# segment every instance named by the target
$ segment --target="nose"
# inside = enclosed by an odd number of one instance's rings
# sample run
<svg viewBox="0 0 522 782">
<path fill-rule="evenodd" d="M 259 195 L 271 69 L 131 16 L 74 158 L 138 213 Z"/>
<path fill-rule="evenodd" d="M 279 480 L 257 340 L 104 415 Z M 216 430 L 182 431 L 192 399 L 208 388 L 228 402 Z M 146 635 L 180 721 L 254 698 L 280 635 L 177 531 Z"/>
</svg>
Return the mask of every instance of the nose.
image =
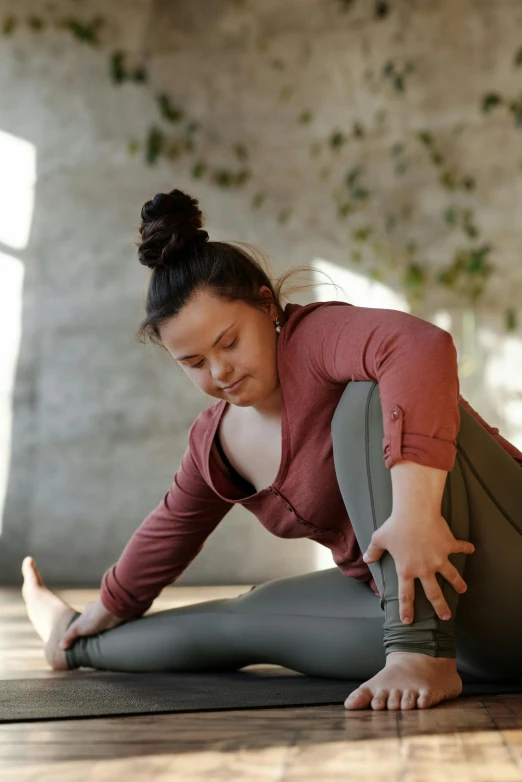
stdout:
<svg viewBox="0 0 522 782">
<path fill-rule="evenodd" d="M 217 385 L 224 387 L 229 385 L 234 382 L 234 375 L 233 368 L 228 364 L 217 368 L 212 371 L 212 376 Z"/>
</svg>

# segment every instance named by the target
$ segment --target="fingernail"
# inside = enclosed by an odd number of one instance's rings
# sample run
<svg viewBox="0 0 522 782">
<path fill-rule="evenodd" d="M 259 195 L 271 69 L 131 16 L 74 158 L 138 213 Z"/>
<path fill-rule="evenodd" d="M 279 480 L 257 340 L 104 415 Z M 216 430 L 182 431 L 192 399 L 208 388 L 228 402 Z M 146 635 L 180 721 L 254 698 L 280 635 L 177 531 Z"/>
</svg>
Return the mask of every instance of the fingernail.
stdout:
<svg viewBox="0 0 522 782">
<path fill-rule="evenodd" d="M 65 647 L 65 645 L 63 641 L 59 643 L 59 648 L 63 650 Z"/>
<path fill-rule="evenodd" d="M 450 614 L 446 612 L 447 613 L 442 614 L 442 620 L 446 620 L 450 619 Z"/>
<path fill-rule="evenodd" d="M 403 622 L 404 623 L 410 623 L 411 621 L 411 617 L 407 616 L 409 617 L 404 617 Z"/>
</svg>

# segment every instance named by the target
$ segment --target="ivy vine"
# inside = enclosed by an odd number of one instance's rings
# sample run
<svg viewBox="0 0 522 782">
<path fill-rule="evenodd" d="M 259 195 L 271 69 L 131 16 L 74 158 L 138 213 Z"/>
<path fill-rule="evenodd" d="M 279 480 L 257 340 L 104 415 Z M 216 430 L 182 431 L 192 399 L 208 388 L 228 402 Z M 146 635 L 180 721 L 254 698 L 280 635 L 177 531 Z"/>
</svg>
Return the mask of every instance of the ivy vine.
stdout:
<svg viewBox="0 0 522 782">
<path fill-rule="evenodd" d="M 382 230 L 377 224 L 351 225 L 352 262 L 361 264 L 366 254 L 375 261 L 367 273 L 371 279 L 385 280 L 388 273 L 398 274 L 408 302 L 414 309 L 422 304 L 430 287 L 437 285 L 456 293 L 472 308 L 483 294 L 495 267 L 491 259 L 494 249 L 490 243 L 484 240 L 472 207 L 472 197 L 476 187 L 475 178 L 450 162 L 448 153 L 443 154 L 433 133 L 427 130 L 418 133 L 416 139 L 435 168 L 438 184 L 447 193 L 448 201 L 440 216 L 442 226 L 458 232 L 464 237 L 447 265 L 430 276 L 418 257 L 418 246 L 410 240 L 401 248 L 389 238 L 399 225 L 410 222 L 414 212 L 413 203 L 404 204 L 385 216 Z M 144 140 L 132 139 L 128 144 L 128 154 L 135 155 L 141 151 L 146 165 L 155 166 L 162 157 L 172 161 L 187 153 L 196 155 L 190 172 L 194 179 L 206 179 L 219 187 L 231 189 L 243 188 L 253 177 L 248 150 L 242 142 L 233 143 L 231 150 L 238 164 L 234 167 L 216 166 L 197 155 L 197 136 L 205 129 L 190 117 L 173 96 L 161 91 L 154 96 L 159 118 L 151 124 Z M 355 121 L 350 130 L 335 127 L 324 141 L 313 140 L 309 149 L 310 159 L 321 159 L 317 178 L 327 180 L 335 173 L 340 177 L 332 192 L 337 218 L 343 222 L 368 210 L 372 193 L 365 179 L 367 171 L 363 165 L 351 166 L 343 173 L 338 158 L 350 144 L 365 138 L 368 131 L 361 121 Z M 100 49 L 105 21 L 99 14 L 89 22 L 72 18 L 46 19 L 34 14 L 25 19 L 26 28 L 36 34 L 51 28 L 67 32 L 84 45 Z M 129 82 L 149 84 L 149 76 L 145 66 L 131 67 L 125 50 L 115 50 L 108 55 L 108 72 L 111 82 L 117 86 Z M 412 60 L 401 62 L 389 60 L 381 67 L 380 84 L 389 83 L 401 99 L 407 91 L 408 78 L 416 72 Z M 497 92 L 487 92 L 481 100 L 482 113 L 488 114 L 503 107 L 512 114 L 516 128 L 522 127 L 522 96 L 506 97 Z M 408 151 L 404 141 L 395 141 L 389 151 L 394 174 L 402 178 L 409 170 Z M 10 13 L 0 25 L 3 36 L 13 35 L 24 23 Z M 393 12 L 390 2 L 374 2 L 373 17 L 380 22 Z M 506 332 L 517 329 L 517 314 L 512 307 L 503 312 Z M 309 126 L 315 117 L 311 108 L 303 108 L 296 116 L 296 123 Z M 261 209 L 269 196 L 258 189 L 251 197 L 251 209 Z M 288 67 L 282 58 L 267 56 L 270 67 L 284 74 Z M 285 208 L 278 211 L 277 221 L 283 225 L 292 218 L 292 208 Z M 279 100 L 289 102 L 295 89 L 287 84 L 280 89 Z M 346 13 L 354 7 L 356 0 L 335 0 L 341 12 Z M 386 122 L 386 111 L 380 108 L 375 115 L 376 125 Z M 522 46 L 514 57 L 514 67 L 522 66 Z M 258 43 L 259 52 L 266 52 L 269 42 L 262 38 Z M 236 6 L 244 6 L 244 0 L 235 0 Z M 370 70 L 365 76 L 369 80 L 375 78 Z M 469 199 L 469 204 L 462 206 L 462 197 Z M 53 11 L 52 3 L 46 9 Z"/>
</svg>

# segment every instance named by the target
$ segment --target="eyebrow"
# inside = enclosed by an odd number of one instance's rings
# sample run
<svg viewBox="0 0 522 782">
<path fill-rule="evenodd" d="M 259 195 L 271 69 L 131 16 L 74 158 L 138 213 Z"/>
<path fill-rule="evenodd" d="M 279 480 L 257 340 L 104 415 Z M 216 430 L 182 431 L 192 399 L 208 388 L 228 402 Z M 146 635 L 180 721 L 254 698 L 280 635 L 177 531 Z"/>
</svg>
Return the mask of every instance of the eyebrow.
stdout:
<svg viewBox="0 0 522 782">
<path fill-rule="evenodd" d="M 237 323 L 233 321 L 233 323 L 222 331 L 215 340 L 212 345 L 213 348 L 220 340 L 229 329 Z M 189 355 L 178 358 L 174 358 L 179 361 L 190 359 L 196 357 L 200 354 L 196 354 L 194 355 Z"/>
</svg>

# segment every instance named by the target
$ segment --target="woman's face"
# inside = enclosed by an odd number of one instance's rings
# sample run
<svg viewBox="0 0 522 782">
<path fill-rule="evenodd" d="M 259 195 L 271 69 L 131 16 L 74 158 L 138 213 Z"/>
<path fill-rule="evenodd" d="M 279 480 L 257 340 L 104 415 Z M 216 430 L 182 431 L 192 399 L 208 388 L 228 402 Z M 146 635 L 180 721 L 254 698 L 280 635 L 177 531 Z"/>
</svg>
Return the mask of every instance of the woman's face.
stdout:
<svg viewBox="0 0 522 782">
<path fill-rule="evenodd" d="M 274 325 L 277 312 L 269 288 L 263 285 L 259 291 L 267 296 L 267 304 L 264 312 L 242 301 L 226 302 L 203 291 L 175 317 L 164 323 L 160 329 L 160 337 L 167 350 L 182 367 L 192 381 L 203 393 L 241 407 L 251 406 L 268 397 L 279 384 L 276 359 L 277 333 Z M 225 388 L 245 377 L 244 381 L 236 388 Z"/>
</svg>

